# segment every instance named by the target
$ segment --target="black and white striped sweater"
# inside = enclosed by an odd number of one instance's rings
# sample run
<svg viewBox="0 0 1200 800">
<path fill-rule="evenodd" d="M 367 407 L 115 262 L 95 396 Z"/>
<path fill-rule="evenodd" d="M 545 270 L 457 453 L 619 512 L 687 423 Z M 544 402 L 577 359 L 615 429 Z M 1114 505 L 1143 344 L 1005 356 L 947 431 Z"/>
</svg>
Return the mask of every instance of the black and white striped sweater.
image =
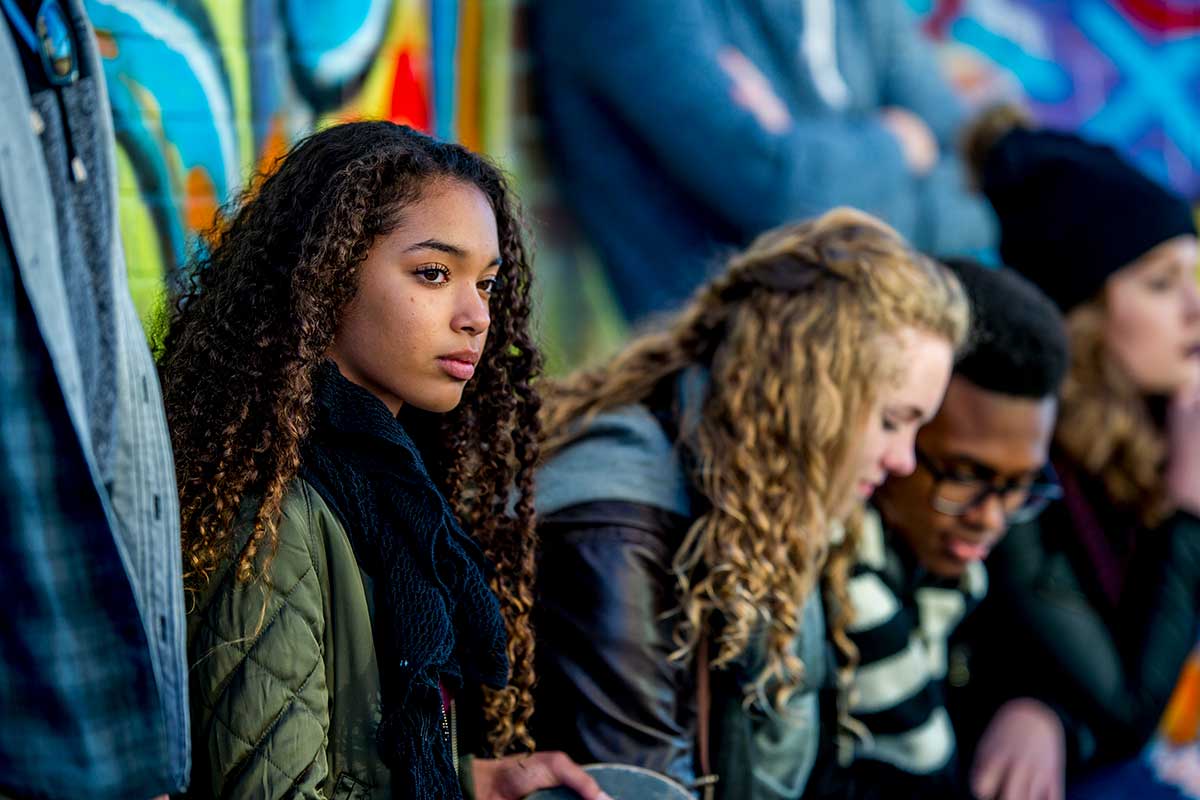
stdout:
<svg viewBox="0 0 1200 800">
<path fill-rule="evenodd" d="M 861 656 L 850 692 L 850 714 L 870 732 L 855 744 L 855 762 L 877 762 L 917 776 L 950 777 L 955 770 L 955 736 L 944 704 L 948 638 L 962 619 L 982 600 L 987 588 L 986 571 L 981 563 L 973 562 L 960 580 L 939 579 L 923 570 L 903 545 L 897 547 L 885 533 L 877 513 L 869 509 L 848 591 L 856 617 L 848 631 Z"/>
</svg>

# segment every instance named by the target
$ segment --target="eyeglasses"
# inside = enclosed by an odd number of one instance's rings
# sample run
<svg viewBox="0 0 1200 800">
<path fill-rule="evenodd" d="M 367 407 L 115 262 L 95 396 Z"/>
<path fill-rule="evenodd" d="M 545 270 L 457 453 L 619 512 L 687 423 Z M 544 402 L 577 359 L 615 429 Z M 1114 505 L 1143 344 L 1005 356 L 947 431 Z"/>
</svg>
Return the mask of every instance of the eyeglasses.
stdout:
<svg viewBox="0 0 1200 800">
<path fill-rule="evenodd" d="M 964 478 L 951 474 L 937 464 L 918 447 L 915 452 L 917 461 L 930 473 L 934 480 L 930 501 L 934 509 L 949 516 L 961 516 L 978 507 L 994 494 L 999 499 L 1007 524 L 1012 525 L 1030 521 L 1038 516 L 1049 503 L 1062 497 L 1062 490 L 1051 467 L 1047 464 L 1035 478 L 1000 482 L 979 478 Z"/>
</svg>

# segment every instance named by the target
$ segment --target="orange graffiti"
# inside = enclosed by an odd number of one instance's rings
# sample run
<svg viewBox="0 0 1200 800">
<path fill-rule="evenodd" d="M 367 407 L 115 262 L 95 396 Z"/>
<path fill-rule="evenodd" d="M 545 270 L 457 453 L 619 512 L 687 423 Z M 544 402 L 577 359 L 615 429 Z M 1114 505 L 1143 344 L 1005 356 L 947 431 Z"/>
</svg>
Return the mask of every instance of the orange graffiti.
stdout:
<svg viewBox="0 0 1200 800">
<path fill-rule="evenodd" d="M 1162 733 L 1171 745 L 1180 745 L 1195 741 L 1200 730 L 1200 654 L 1193 653 L 1184 666 L 1177 684 L 1162 721 Z"/>
<path fill-rule="evenodd" d="M 289 143 L 284 128 L 283 117 L 281 113 L 276 113 L 271 117 L 265 137 L 261 145 L 258 161 L 258 171 L 264 172 L 271 168 L 279 158 L 286 153 Z"/>
<path fill-rule="evenodd" d="M 202 167 L 192 167 L 186 174 L 184 219 L 185 225 L 192 231 L 206 231 L 215 221 L 219 205 L 214 184 L 207 172 Z"/>
</svg>

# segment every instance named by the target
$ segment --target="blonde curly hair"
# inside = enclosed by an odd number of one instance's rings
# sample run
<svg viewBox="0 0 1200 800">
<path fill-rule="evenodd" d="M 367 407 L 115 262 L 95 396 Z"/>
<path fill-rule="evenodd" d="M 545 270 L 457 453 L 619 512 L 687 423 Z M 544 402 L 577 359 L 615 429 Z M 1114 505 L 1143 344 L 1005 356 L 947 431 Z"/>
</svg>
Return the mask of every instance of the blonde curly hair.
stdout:
<svg viewBox="0 0 1200 800">
<path fill-rule="evenodd" d="M 1153 419 L 1145 398 L 1126 371 L 1109 354 L 1105 339 L 1107 313 L 1105 300 L 1103 294 L 1067 313 L 1066 323 L 1071 355 L 1071 364 L 1062 389 L 1055 443 L 1083 471 L 1099 480 L 1108 498 L 1116 507 L 1136 514 L 1142 524 L 1153 528 L 1172 512 L 1163 474 L 1168 452 L 1165 434 Z"/>
<path fill-rule="evenodd" d="M 769 691 L 778 707 L 803 679 L 803 666 L 792 650 L 804 605 L 824 573 L 834 608 L 829 625 L 839 646 L 852 657 L 853 649 L 844 631 L 850 619 L 845 587 L 857 537 L 852 519 L 842 543 L 831 547 L 830 529 L 839 522 L 830 511 L 847 507 L 852 494 L 853 456 L 881 384 L 899 379 L 905 365 L 896 363 L 894 335 L 907 326 L 936 334 L 959 348 L 967 332 L 969 311 L 961 285 L 946 268 L 912 250 L 895 231 L 867 214 L 838 208 L 816 219 L 771 230 L 729 261 L 724 274 L 703 287 L 665 329 L 638 337 L 606 365 L 543 387 L 544 454 L 564 448 L 599 412 L 644 400 L 665 379 L 697 363 L 711 370 L 710 391 L 687 445 L 697 465 L 693 479 L 712 507 L 693 523 L 673 562 L 680 605 L 677 658 L 689 657 L 710 620 L 721 620 L 714 667 L 738 658 L 758 635 L 766 636 L 766 665 L 748 692 L 748 701 Z"/>
</svg>

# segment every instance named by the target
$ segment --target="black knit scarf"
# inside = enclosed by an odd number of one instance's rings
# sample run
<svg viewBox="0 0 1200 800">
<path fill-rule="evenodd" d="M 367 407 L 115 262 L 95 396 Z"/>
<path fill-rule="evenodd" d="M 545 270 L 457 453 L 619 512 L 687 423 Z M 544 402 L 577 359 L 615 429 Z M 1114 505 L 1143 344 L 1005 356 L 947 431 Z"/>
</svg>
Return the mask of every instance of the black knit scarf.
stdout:
<svg viewBox="0 0 1200 800">
<path fill-rule="evenodd" d="M 454 691 L 470 681 L 500 688 L 507 680 L 506 635 L 499 605 L 487 582 L 488 563 L 477 544 L 465 533 L 427 471 L 412 439 L 383 403 L 366 390 L 345 379 L 332 362 L 324 362 L 314 378 L 315 411 L 313 429 L 305 444 L 301 474 L 336 512 L 344 524 L 360 566 L 374 581 L 375 616 L 373 628 L 379 659 L 383 709 L 376 742 L 382 758 L 392 772 L 395 798 L 459 798 L 461 793 L 442 727 L 442 706 L 439 681 Z"/>
</svg>

